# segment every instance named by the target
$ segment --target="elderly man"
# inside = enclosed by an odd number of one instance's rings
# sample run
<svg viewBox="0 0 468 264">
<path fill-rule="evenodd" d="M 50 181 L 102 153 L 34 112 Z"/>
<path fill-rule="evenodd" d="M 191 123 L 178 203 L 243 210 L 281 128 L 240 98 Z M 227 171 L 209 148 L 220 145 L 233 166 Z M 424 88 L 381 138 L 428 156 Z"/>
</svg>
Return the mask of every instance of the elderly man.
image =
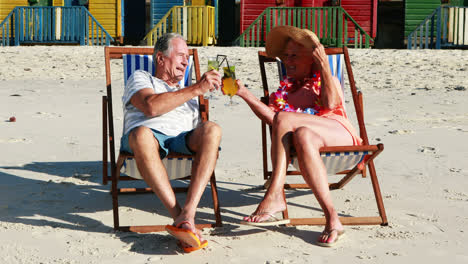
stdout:
<svg viewBox="0 0 468 264">
<path fill-rule="evenodd" d="M 195 227 L 194 219 L 199 201 L 211 175 L 215 167 L 221 136 L 221 129 L 217 124 L 210 122 L 199 123 L 198 103 L 195 98 L 221 86 L 221 76 L 216 70 L 206 72 L 196 84 L 183 88 L 178 88 L 178 82 L 183 78 L 189 59 L 188 48 L 184 39 L 178 34 L 170 33 L 160 37 L 155 45 L 153 57 L 156 68 L 155 77 L 146 71 L 137 70 L 129 79 L 122 98 L 124 107 L 124 135 L 121 141 L 121 150 L 134 154 L 138 169 L 144 180 L 149 185 L 165 206 L 174 220 L 173 225 L 166 229 L 184 243 L 192 247 L 199 247 L 202 241 L 200 233 Z M 185 204 L 182 208 L 178 203 L 169 181 L 166 170 L 161 161 L 169 152 L 195 155 L 192 171 L 192 176 Z"/>
</svg>

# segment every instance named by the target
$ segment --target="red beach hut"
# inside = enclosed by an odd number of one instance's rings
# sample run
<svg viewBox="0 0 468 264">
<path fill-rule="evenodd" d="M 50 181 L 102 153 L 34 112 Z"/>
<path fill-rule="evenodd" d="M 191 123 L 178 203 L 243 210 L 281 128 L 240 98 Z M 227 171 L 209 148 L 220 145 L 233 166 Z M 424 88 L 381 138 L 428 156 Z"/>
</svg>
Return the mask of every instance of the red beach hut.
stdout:
<svg viewBox="0 0 468 264">
<path fill-rule="evenodd" d="M 341 6 L 372 38 L 375 38 L 377 29 L 377 8 L 378 0 L 240 0 L 240 33 L 244 32 L 261 13 L 268 7 L 312 7 L 335 6 Z M 348 27 L 348 36 L 354 36 L 354 27 L 350 24 Z"/>
</svg>

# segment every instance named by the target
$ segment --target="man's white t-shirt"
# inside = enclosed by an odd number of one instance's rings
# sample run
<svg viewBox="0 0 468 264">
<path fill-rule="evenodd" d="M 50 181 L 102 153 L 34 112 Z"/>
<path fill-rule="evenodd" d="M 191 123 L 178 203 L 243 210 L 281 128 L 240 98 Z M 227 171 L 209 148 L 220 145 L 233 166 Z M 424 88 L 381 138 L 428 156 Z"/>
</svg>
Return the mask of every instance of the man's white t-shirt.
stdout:
<svg viewBox="0 0 468 264">
<path fill-rule="evenodd" d="M 145 114 L 131 104 L 130 100 L 135 93 L 144 88 L 152 88 L 156 94 L 168 92 L 173 92 L 184 88 L 175 87 L 171 87 L 165 82 L 153 76 L 148 72 L 141 70 L 136 70 L 129 78 L 122 98 L 124 114 L 124 126 L 123 133 L 126 134 L 136 127 L 144 126 L 158 131 L 169 136 L 175 136 L 185 131 L 189 131 L 196 127 L 200 120 L 198 100 L 198 97 L 195 97 L 167 113 L 151 118 L 144 115 Z"/>
</svg>

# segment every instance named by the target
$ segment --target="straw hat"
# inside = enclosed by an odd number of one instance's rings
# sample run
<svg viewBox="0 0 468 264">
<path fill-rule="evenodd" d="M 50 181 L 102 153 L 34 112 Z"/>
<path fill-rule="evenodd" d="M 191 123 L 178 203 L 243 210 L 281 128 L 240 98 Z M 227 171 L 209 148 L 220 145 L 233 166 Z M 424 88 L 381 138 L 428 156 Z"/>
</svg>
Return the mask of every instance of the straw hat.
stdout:
<svg viewBox="0 0 468 264">
<path fill-rule="evenodd" d="M 278 26 L 273 28 L 267 36 L 266 43 L 266 53 L 271 57 L 281 57 L 288 41 L 291 39 L 297 42 L 305 47 L 310 49 L 315 48 L 320 41 L 319 40 L 315 33 L 307 29 L 301 29 L 296 27 L 290 26 Z"/>
</svg>

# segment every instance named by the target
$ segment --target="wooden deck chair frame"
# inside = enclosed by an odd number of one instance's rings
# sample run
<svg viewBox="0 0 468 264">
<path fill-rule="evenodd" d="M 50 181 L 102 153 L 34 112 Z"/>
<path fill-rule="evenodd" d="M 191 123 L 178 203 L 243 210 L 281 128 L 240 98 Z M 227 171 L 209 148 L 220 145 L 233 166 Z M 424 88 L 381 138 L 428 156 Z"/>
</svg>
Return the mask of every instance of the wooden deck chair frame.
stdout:
<svg viewBox="0 0 468 264">
<path fill-rule="evenodd" d="M 125 160 L 134 156 L 128 153 L 120 152 L 116 162 L 114 129 L 111 81 L 111 65 L 110 61 L 114 59 L 123 59 L 124 54 L 153 55 L 153 48 L 105 47 L 105 59 L 106 79 L 107 95 L 102 97 L 103 127 L 103 132 L 102 136 L 103 144 L 103 184 L 107 184 L 111 180 L 111 191 L 113 207 L 113 212 L 114 230 L 143 233 L 164 231 L 165 225 L 129 226 L 120 226 L 119 222 L 118 199 L 118 194 L 148 193 L 152 192 L 151 188 L 118 188 L 118 181 L 139 180 L 128 176 L 121 175 L 120 171 Z M 210 227 L 217 227 L 222 225 L 218 195 L 216 184 L 215 174 L 213 171 L 210 182 L 215 218 L 215 223 L 211 224 L 197 224 L 196 227 L 200 229 Z M 202 122 L 208 121 L 209 117 L 209 101 L 202 96 L 199 96 L 199 108 Z M 196 81 L 200 81 L 200 68 L 198 58 L 198 54 L 196 49 L 189 49 L 189 55 L 193 57 L 193 66 L 195 70 Z M 174 153 L 170 153 L 166 158 L 189 158 L 193 156 Z M 188 187 L 173 187 L 174 192 L 186 192 Z M 110 166 L 111 176 L 108 175 L 108 157 L 110 153 Z M 190 179 L 190 175 L 180 179 L 185 180 Z"/>
<path fill-rule="evenodd" d="M 343 187 L 357 175 L 361 173 L 363 178 L 366 177 L 366 167 L 368 168 L 376 201 L 379 214 L 378 216 L 360 217 L 340 217 L 341 224 L 350 225 L 372 225 L 377 224 L 384 225 L 388 225 L 386 214 L 373 160 L 379 154 L 383 151 L 383 144 L 369 145 L 367 134 L 364 122 L 362 92 L 356 90 L 355 84 L 348 52 L 347 47 L 342 48 L 326 48 L 327 55 L 332 55 L 343 54 L 352 97 L 359 127 L 360 136 L 363 140 L 362 146 L 344 146 L 324 147 L 320 149 L 321 156 L 328 155 L 333 155 L 341 153 L 359 152 L 370 153 L 365 160 L 363 170 L 359 169 L 357 165 L 350 169 L 338 172 L 337 174 L 345 175 L 340 181 L 329 184 L 330 190 L 339 189 Z M 277 59 L 268 57 L 265 52 L 259 50 L 258 54 L 264 95 L 261 99 L 263 103 L 268 104 L 270 90 L 269 92 L 265 67 L 265 63 L 277 62 Z M 267 125 L 262 121 L 261 127 L 262 131 L 262 143 L 264 179 L 267 180 L 265 187 L 267 186 L 272 173 L 268 167 L 267 130 Z M 289 225 L 323 225 L 326 223 L 325 218 L 290 218 L 291 221 Z M 290 189 L 309 188 L 307 184 L 291 184 L 285 183 L 284 189 Z M 302 175 L 300 171 L 296 170 L 288 170 L 286 175 Z M 285 219 L 289 218 L 287 209 L 282 213 Z M 270 138 L 271 136 L 271 128 L 270 130 Z"/>
</svg>

